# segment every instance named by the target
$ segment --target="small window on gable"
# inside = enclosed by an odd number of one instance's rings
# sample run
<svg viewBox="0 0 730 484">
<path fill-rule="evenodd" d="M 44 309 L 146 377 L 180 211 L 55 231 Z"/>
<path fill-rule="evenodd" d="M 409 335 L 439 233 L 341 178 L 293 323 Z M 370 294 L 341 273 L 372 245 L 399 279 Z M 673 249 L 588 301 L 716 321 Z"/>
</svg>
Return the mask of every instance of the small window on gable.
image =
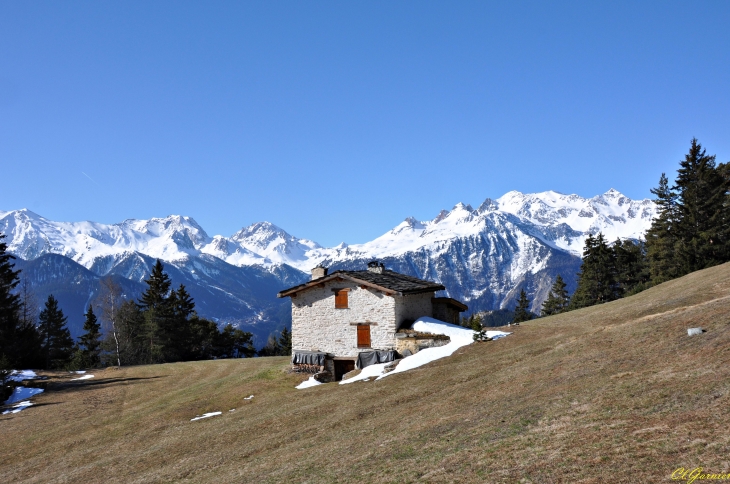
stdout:
<svg viewBox="0 0 730 484">
<path fill-rule="evenodd" d="M 348 308 L 348 295 L 349 289 L 344 289 L 340 290 L 335 290 L 335 308 Z"/>
<path fill-rule="evenodd" d="M 357 325 L 357 348 L 367 348 L 371 347 L 370 330 L 370 325 L 364 324 Z"/>
</svg>

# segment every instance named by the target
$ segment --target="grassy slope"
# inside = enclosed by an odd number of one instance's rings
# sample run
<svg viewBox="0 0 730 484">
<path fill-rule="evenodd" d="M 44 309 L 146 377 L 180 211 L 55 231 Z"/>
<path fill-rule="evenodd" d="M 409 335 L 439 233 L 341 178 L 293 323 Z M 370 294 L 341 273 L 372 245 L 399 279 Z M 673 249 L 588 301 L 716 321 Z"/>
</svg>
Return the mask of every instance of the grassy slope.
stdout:
<svg viewBox="0 0 730 484">
<path fill-rule="evenodd" d="M 286 374 L 287 358 L 200 362 L 104 370 L 91 381 L 71 383 L 67 374 L 54 374 L 48 391 L 35 399 L 38 405 L 13 416 L 0 416 L 0 482 L 416 482 L 585 482 L 664 482 L 675 468 L 702 466 L 709 472 L 730 472 L 730 265 L 726 264 L 672 281 L 625 300 L 523 324 L 510 338 L 466 347 L 453 357 L 376 382 L 321 386 L 302 391 L 292 388 L 302 378 Z M 223 416 L 190 423 L 197 413 L 222 410 Z M 701 326 L 710 331 L 700 336 L 687 337 L 686 327 Z"/>
</svg>

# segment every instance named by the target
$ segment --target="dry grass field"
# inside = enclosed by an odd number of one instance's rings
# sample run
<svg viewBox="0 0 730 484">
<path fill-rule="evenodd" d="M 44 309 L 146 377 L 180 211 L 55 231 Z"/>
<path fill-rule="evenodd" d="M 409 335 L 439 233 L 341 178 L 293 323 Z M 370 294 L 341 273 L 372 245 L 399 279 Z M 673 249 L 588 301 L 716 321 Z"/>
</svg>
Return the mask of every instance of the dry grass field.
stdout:
<svg viewBox="0 0 730 484">
<path fill-rule="evenodd" d="M 0 416 L 0 482 L 121 482 L 125 483 L 174 482 L 526 482 L 543 483 L 670 482 L 674 469 L 702 467 L 708 473 L 730 473 L 730 264 L 686 276 L 623 300 L 521 325 L 512 335 L 499 341 L 469 345 L 450 358 L 379 381 L 343 385 L 329 384 L 299 391 L 293 387 L 304 378 L 285 373 L 287 358 L 212 361 L 101 370 L 93 380 L 71 382 L 69 374 L 51 372 L 46 392 L 34 399 L 37 405 L 17 414 Z M 194 422 L 189 419 L 209 411 L 223 411 L 223 415 Z M 709 331 L 688 338 L 686 328 L 698 325 Z"/>
</svg>

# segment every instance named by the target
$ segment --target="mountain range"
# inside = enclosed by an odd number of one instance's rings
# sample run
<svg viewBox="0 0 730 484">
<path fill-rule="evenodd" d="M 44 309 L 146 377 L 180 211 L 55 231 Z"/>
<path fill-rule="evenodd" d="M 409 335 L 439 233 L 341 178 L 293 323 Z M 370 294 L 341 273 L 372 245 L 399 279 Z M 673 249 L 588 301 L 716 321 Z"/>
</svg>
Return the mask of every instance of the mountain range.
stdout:
<svg viewBox="0 0 730 484">
<path fill-rule="evenodd" d="M 209 236 L 193 218 L 175 215 L 147 220 L 130 219 L 111 225 L 89 222 L 53 222 L 26 209 L 0 212 L 0 231 L 6 235 L 5 242 L 40 299 L 53 292 L 68 316 L 72 335 L 80 334 L 83 309 L 99 294 L 101 278 L 113 277 L 122 285 L 128 297 L 136 297 L 145 289 L 144 281 L 156 259 L 161 259 L 174 284 L 184 284 L 195 299 L 198 312 L 221 323 L 228 322 L 254 333 L 259 347 L 270 333 L 290 324 L 289 301 L 275 298 L 277 291 L 309 279 L 309 270 L 320 263 L 333 269 L 362 269 L 369 260 L 378 259 L 390 269 L 444 284 L 447 295 L 467 303 L 471 311 L 512 308 L 522 288 L 532 300 L 532 310 L 538 311 L 556 276 L 561 274 L 572 291 L 580 264 L 580 256 L 586 235 L 601 232 L 609 239 L 641 239 L 657 212 L 651 200 L 632 200 L 613 189 L 589 199 L 550 191 L 528 194 L 512 191 L 495 200 L 489 198 L 476 208 L 460 203 L 429 220 L 420 221 L 410 217 L 381 236 L 367 243 L 324 247 L 311 240 L 297 238 L 269 222 L 257 222 L 229 236 Z"/>
</svg>

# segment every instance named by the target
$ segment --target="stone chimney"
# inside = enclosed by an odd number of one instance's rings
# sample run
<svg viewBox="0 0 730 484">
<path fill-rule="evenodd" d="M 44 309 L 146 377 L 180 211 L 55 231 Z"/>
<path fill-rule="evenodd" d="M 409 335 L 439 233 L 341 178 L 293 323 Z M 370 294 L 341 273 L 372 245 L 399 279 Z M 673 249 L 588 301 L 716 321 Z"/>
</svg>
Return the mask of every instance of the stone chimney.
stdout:
<svg viewBox="0 0 730 484">
<path fill-rule="evenodd" d="M 384 272 L 385 268 L 383 264 L 375 260 L 368 263 L 368 271 L 381 274 Z"/>
<path fill-rule="evenodd" d="M 320 264 L 311 270 L 312 277 L 310 278 L 313 280 L 321 278 L 327 276 L 328 272 L 328 268 L 325 267 Z"/>
</svg>

